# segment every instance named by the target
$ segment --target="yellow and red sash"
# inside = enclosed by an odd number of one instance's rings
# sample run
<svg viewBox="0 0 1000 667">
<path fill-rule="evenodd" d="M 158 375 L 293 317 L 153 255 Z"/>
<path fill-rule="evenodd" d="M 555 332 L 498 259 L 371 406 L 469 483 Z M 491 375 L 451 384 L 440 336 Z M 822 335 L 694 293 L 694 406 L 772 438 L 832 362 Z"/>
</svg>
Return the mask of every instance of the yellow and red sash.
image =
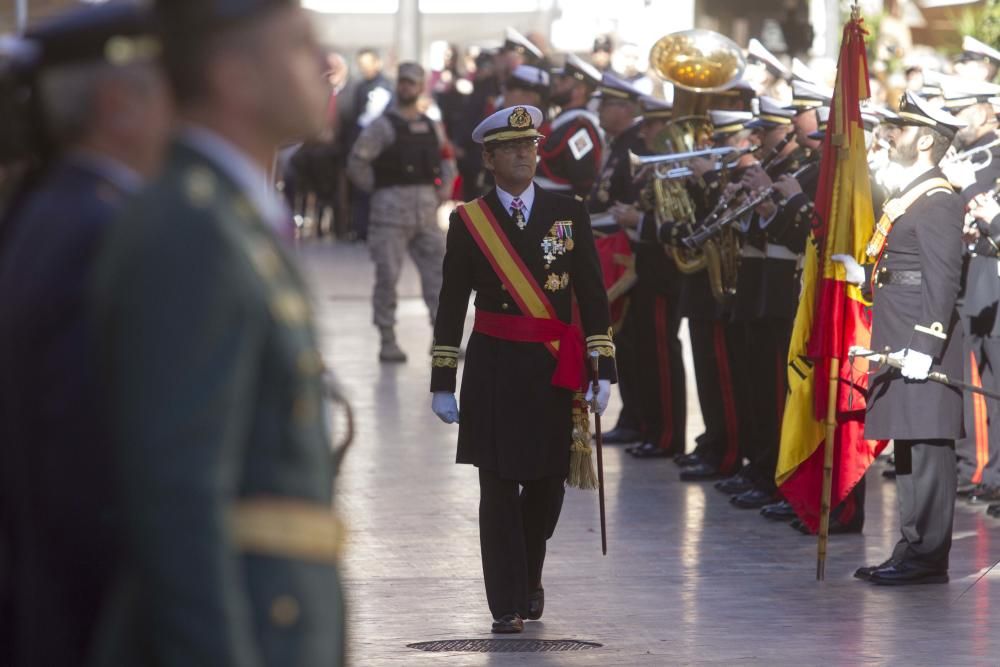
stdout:
<svg viewBox="0 0 1000 667">
<path fill-rule="evenodd" d="M 583 338 L 579 328 L 559 320 L 552 305 L 510 242 L 483 198 L 458 206 L 458 213 L 473 238 L 524 315 L 504 315 L 477 310 L 475 330 L 490 336 L 506 340 L 543 343 L 558 362 L 553 379 L 553 385 L 579 391 L 583 383 L 584 357 Z"/>
</svg>

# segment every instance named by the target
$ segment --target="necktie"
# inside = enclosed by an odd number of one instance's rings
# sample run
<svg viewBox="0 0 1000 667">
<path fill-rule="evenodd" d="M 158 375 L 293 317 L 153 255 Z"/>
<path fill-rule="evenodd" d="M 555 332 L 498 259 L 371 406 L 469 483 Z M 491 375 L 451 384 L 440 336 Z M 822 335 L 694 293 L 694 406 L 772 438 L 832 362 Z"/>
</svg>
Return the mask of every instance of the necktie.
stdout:
<svg viewBox="0 0 1000 667">
<path fill-rule="evenodd" d="M 523 210 L 524 206 L 523 202 L 521 201 L 519 197 L 514 197 L 511 203 L 511 214 L 518 228 L 522 230 L 526 227 L 526 221 Z"/>
</svg>

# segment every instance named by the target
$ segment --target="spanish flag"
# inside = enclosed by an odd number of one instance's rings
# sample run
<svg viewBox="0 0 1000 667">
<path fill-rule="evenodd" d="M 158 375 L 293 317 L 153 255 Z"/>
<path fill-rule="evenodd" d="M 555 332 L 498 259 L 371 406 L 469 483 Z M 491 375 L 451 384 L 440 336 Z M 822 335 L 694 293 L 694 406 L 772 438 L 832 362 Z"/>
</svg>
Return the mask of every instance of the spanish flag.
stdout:
<svg viewBox="0 0 1000 667">
<path fill-rule="evenodd" d="M 831 361 L 840 362 L 836 401 L 836 429 L 831 507 L 836 507 L 849 494 L 886 443 L 864 440 L 863 433 L 868 368 L 865 362 L 848 363 L 847 353 L 851 345 L 869 346 L 871 313 L 858 287 L 846 284 L 844 266 L 830 259 L 833 254 L 848 254 L 864 264 L 866 245 L 873 232 L 874 218 L 860 100 L 871 96 L 861 17 L 854 15 L 844 28 L 835 89 L 827 131 L 823 142 L 819 184 L 815 204 L 816 216 L 806 253 L 801 297 L 794 324 L 788 359 L 789 394 L 783 418 L 780 453 L 775 482 L 805 524 L 815 531 L 819 526 L 823 474 L 825 427 L 827 421 Z"/>
</svg>

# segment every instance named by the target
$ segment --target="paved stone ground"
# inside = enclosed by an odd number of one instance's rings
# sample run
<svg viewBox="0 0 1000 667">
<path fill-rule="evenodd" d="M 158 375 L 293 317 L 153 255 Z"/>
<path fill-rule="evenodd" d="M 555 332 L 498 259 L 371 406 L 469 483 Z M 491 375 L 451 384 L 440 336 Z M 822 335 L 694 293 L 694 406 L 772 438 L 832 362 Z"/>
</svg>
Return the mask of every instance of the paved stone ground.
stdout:
<svg viewBox="0 0 1000 667">
<path fill-rule="evenodd" d="M 489 637 L 490 620 L 481 579 L 477 519 L 478 490 L 474 468 L 453 465 L 456 430 L 439 422 L 429 410 L 429 326 L 412 267 L 404 275 L 399 313 L 401 341 L 412 359 L 404 366 L 379 365 L 368 294 L 373 276 L 363 246 L 313 244 L 300 249 L 318 299 L 325 356 L 351 394 L 359 422 L 358 438 L 339 480 L 338 507 L 352 528 L 345 567 L 353 664 L 362 666 L 515 665 L 811 665 L 1000 665 L 1000 625 L 991 617 L 994 604 L 1000 613 L 1000 567 L 978 580 L 1000 556 L 1000 522 L 960 502 L 957 509 L 950 584 L 899 589 L 875 588 L 850 577 L 856 566 L 883 561 L 897 537 L 895 486 L 880 477 L 878 463 L 870 474 L 865 534 L 832 537 L 825 583 L 814 581 L 816 540 L 733 507 L 709 484 L 682 484 L 671 461 L 637 461 L 610 446 L 606 452 L 610 555 L 600 556 L 596 494 L 570 490 L 556 535 L 550 542 L 545 579 L 547 602 L 543 621 L 528 623 L 524 638 L 595 640 L 604 648 L 571 653 L 498 654 L 424 653 L 406 647 L 412 642 Z M 696 402 L 689 406 L 689 443 L 702 427 Z M 613 421 L 619 406 L 613 402 L 606 421 Z"/>
</svg>

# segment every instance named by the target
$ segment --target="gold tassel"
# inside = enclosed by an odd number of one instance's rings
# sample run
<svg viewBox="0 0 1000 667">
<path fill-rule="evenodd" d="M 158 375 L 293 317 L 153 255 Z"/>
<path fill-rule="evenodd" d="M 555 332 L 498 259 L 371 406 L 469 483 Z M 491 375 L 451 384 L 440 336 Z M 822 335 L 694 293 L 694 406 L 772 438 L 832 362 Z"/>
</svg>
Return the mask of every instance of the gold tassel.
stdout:
<svg viewBox="0 0 1000 667">
<path fill-rule="evenodd" d="M 591 439 L 589 413 L 588 408 L 582 393 L 576 393 L 573 400 L 573 426 L 570 464 L 567 484 L 571 487 L 587 490 L 596 490 L 599 486 L 593 458 L 593 449 L 590 443 Z"/>
</svg>

